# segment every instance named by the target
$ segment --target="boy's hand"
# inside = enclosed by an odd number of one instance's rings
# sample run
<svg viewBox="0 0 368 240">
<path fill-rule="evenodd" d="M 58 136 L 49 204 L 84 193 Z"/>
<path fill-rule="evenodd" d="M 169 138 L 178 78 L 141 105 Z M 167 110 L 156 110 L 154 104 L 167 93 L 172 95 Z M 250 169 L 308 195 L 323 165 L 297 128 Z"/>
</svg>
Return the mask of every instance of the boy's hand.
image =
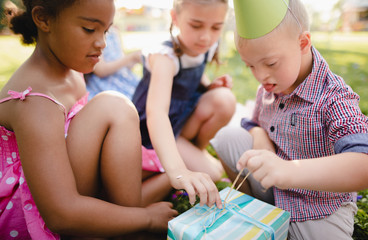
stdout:
<svg viewBox="0 0 368 240">
<path fill-rule="evenodd" d="M 219 77 L 214 80 L 208 87 L 209 90 L 220 87 L 226 87 L 230 89 L 233 87 L 233 82 L 231 76 L 227 74 L 224 75 Z"/>
<path fill-rule="evenodd" d="M 292 174 L 292 170 L 288 168 L 292 165 L 286 161 L 280 158 L 274 153 L 270 151 L 266 150 L 249 150 L 244 153 L 239 160 L 237 164 L 237 169 L 240 170 L 246 168 L 250 171 L 255 179 L 260 182 L 262 186 L 266 189 L 275 186 L 279 188 L 284 189 L 288 188 L 290 184 L 288 181 L 288 177 Z"/>
</svg>

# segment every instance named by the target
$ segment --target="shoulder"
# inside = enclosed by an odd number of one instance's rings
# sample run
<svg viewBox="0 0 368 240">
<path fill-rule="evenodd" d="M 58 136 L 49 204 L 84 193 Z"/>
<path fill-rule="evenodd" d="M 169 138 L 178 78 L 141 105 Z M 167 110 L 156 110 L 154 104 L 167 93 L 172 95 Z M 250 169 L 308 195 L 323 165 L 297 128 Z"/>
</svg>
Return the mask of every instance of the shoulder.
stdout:
<svg viewBox="0 0 368 240">
<path fill-rule="evenodd" d="M 159 55 L 168 57 L 170 61 L 174 62 L 173 63 L 175 75 L 179 72 L 179 60 L 177 56 L 176 56 L 172 47 L 170 44 L 171 41 L 165 41 L 160 44 L 146 48 L 142 50 L 142 54 L 145 60 L 144 63 L 144 68 L 145 66 L 148 71 L 151 71 L 152 68 L 151 63 L 151 56 L 159 56 Z M 164 59 L 166 58 L 158 57 L 154 57 L 156 61 L 156 59 Z"/>
<path fill-rule="evenodd" d="M 171 41 L 165 41 L 160 44 L 155 45 L 142 49 L 142 55 L 147 58 L 149 55 L 154 54 L 160 54 L 169 56 L 171 58 L 177 58 L 174 52 L 172 45 L 171 44 L 170 45 Z"/>
</svg>

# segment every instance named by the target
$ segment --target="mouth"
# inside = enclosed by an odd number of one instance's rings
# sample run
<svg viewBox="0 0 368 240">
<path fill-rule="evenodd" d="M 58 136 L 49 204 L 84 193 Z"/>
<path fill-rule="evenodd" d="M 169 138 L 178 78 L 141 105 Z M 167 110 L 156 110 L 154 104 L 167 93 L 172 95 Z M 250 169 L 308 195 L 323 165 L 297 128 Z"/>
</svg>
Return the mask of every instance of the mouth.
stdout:
<svg viewBox="0 0 368 240">
<path fill-rule="evenodd" d="M 101 53 L 95 53 L 87 55 L 87 57 L 91 59 L 95 64 L 100 61 Z"/>
<path fill-rule="evenodd" d="M 197 44 L 197 47 L 200 49 L 206 49 L 209 47 L 206 45 Z"/>
<path fill-rule="evenodd" d="M 274 89 L 276 85 L 277 84 L 263 84 L 264 89 L 268 92 L 272 92 Z"/>
</svg>

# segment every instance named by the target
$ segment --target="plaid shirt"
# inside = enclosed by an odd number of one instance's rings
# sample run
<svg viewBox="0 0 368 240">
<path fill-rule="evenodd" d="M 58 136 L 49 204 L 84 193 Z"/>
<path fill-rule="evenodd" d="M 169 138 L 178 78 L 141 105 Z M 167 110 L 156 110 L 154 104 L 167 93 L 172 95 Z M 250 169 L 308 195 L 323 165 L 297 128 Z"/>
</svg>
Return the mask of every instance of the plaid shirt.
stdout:
<svg viewBox="0 0 368 240">
<path fill-rule="evenodd" d="M 255 123 L 266 130 L 270 138 L 276 145 L 277 155 L 285 160 L 317 158 L 332 155 L 339 152 L 348 151 L 365 152 L 360 150 L 349 149 L 348 145 L 353 136 L 360 136 L 360 141 L 364 140 L 368 144 L 368 121 L 366 116 L 362 114 L 358 105 L 359 97 L 350 87 L 346 85 L 342 78 L 332 73 L 329 69 L 328 65 L 316 49 L 312 48 L 314 60 L 312 72 L 290 95 L 267 93 L 263 87 L 259 87 L 253 118 L 251 122 L 242 121 L 242 127 L 248 128 L 244 125 Z M 291 221 L 303 221 L 323 218 L 333 213 L 340 207 L 342 203 L 352 201 L 352 193 L 337 193 L 296 189 L 283 190 L 274 188 L 275 205 L 291 213 Z M 336 142 L 340 143 L 341 147 L 337 149 Z M 364 150 L 368 153 L 368 146 Z"/>
</svg>

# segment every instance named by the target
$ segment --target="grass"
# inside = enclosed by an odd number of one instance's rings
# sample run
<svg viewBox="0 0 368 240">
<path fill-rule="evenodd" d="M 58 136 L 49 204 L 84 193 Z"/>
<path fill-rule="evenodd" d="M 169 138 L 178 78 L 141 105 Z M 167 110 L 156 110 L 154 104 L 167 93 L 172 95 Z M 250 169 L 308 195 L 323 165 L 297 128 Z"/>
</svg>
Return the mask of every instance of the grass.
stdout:
<svg viewBox="0 0 368 240">
<path fill-rule="evenodd" d="M 19 40 L 17 37 L 9 36 L 0 36 L 0 90 L 14 72 L 31 54 L 34 48 L 35 47 L 28 47 L 21 45 Z"/>
<path fill-rule="evenodd" d="M 332 71 L 337 74 L 343 77 L 345 80 L 361 97 L 360 106 L 364 114 L 368 115 L 368 32 L 360 33 L 328 33 L 314 32 L 312 36 L 313 45 L 318 49 L 327 61 Z M 209 66 L 206 71 L 210 78 L 227 73 L 233 77 L 234 85 L 233 91 L 237 98 L 238 102 L 243 103 L 248 100 L 254 99 L 258 83 L 242 62 L 239 55 L 236 51 L 233 43 L 232 32 L 225 35 L 226 50 L 222 56 L 223 65 L 219 68 L 214 65 Z M 27 47 L 20 45 L 18 38 L 13 36 L 0 36 L 0 90 L 13 73 L 28 57 L 33 52 L 33 47 Z M 355 226 L 354 239 L 368 239 L 368 190 L 359 192 L 360 199 L 358 202 L 359 211 L 355 218 Z M 188 202 L 184 194 L 179 200 L 173 200 L 176 205 L 182 211 L 187 209 Z M 139 68 L 135 71 L 139 74 Z"/>
</svg>

